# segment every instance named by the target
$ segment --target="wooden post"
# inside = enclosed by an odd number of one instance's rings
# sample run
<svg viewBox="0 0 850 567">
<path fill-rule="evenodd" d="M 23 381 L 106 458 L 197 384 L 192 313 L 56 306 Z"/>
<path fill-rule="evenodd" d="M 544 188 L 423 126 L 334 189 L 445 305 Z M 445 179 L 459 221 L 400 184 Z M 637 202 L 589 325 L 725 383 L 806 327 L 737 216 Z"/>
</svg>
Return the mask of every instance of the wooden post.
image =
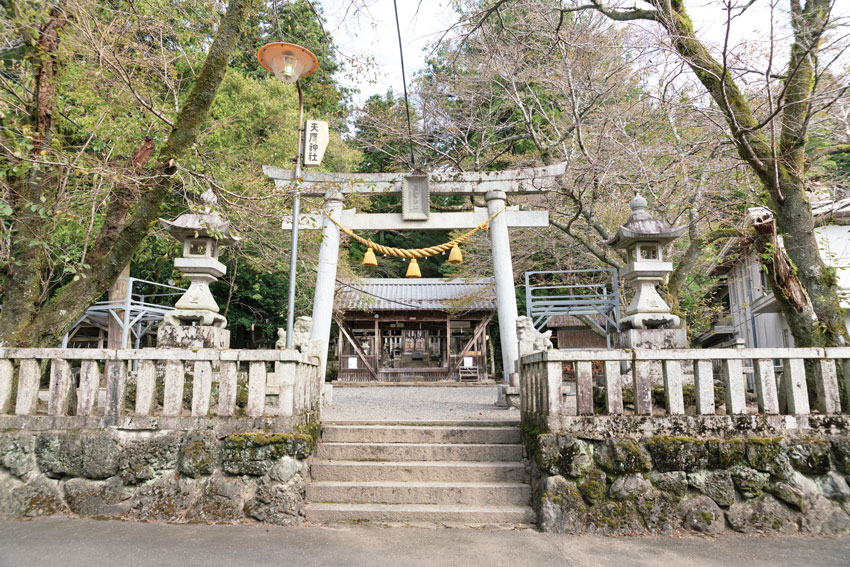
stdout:
<svg viewBox="0 0 850 567">
<path fill-rule="evenodd" d="M 119 278 L 109 290 L 108 295 L 109 301 L 117 303 L 126 300 L 129 291 L 128 281 L 120 278 L 128 278 L 130 274 L 130 267 L 128 263 L 119 275 Z M 108 327 L 107 348 L 111 349 L 128 348 L 128 345 L 122 344 L 123 333 L 121 324 L 115 318 L 111 312 L 108 321 Z M 113 312 L 124 321 L 124 310 Z"/>
</svg>

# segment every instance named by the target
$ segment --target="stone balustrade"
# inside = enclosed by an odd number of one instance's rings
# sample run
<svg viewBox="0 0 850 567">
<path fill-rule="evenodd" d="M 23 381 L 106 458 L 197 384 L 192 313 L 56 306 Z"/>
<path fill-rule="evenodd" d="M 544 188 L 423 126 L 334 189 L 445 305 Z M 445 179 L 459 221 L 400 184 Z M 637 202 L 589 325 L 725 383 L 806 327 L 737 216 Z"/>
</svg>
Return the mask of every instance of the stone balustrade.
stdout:
<svg viewBox="0 0 850 567">
<path fill-rule="evenodd" d="M 0 428 L 50 429 L 116 427 L 130 429 L 214 429 L 226 432 L 248 430 L 272 426 L 287 431 L 301 424 L 318 420 L 321 383 L 318 358 L 292 350 L 146 349 L 10 349 L 0 349 Z"/>
<path fill-rule="evenodd" d="M 601 414 L 609 416 L 691 416 L 708 418 L 718 413 L 718 406 L 723 405 L 727 416 L 808 416 L 814 412 L 825 417 L 848 412 L 847 401 L 842 408 L 841 388 L 850 393 L 850 348 L 818 348 L 778 349 L 763 349 L 605 350 L 549 350 L 522 356 L 520 379 L 521 412 L 523 421 L 553 431 L 564 430 L 566 422 L 577 423 L 575 418 L 598 419 Z M 566 404 L 564 392 L 564 370 L 575 383 L 575 404 Z M 653 406 L 653 385 L 663 386 L 664 412 Z M 686 410 L 684 394 L 686 382 L 693 384 L 693 407 Z M 594 401 L 594 379 L 604 395 L 601 411 Z M 624 409 L 624 391 L 630 393 L 631 409 Z M 748 403 L 748 380 L 752 385 L 754 400 Z M 793 425 L 794 421 L 773 419 L 777 423 Z M 807 365 L 810 379 L 815 384 L 807 386 Z M 722 392 L 722 399 L 715 399 L 715 391 Z M 816 394 L 810 401 L 810 391 Z"/>
</svg>

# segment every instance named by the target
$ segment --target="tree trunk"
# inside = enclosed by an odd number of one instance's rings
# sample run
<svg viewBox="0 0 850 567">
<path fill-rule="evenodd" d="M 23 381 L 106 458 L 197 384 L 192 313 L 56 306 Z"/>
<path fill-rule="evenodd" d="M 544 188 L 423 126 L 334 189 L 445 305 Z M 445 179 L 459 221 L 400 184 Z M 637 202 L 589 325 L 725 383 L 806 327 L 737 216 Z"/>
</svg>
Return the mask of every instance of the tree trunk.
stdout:
<svg viewBox="0 0 850 567">
<path fill-rule="evenodd" d="M 61 287 L 45 306 L 32 302 L 38 291 L 32 288 L 32 280 L 10 279 L 4 300 L 4 308 L 0 316 L 0 343 L 9 346 L 57 346 L 65 334 L 92 303 L 98 300 L 114 283 L 158 217 L 161 205 L 172 189 L 172 176 L 176 170 L 176 162 L 195 141 L 235 50 L 242 26 L 256 0 L 230 0 L 208 54 L 192 88 L 156 161 L 153 171 L 148 172 L 136 203 L 127 200 L 128 195 L 119 188 L 108 209 L 104 223 L 96 239 L 88 261 L 91 267 L 79 278 Z M 21 321 L 14 315 L 28 310 L 33 315 L 27 320 Z"/>
</svg>

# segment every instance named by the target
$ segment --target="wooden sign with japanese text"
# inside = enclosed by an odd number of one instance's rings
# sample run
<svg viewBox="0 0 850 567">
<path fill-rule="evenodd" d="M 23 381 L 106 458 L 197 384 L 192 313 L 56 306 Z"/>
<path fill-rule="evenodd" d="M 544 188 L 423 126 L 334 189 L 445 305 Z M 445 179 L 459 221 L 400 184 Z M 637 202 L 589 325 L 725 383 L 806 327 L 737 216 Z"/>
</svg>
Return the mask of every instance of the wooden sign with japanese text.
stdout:
<svg viewBox="0 0 850 567">
<path fill-rule="evenodd" d="M 329 141 L 329 137 L 328 122 L 312 120 L 307 120 L 305 124 L 305 134 L 303 164 L 305 166 L 317 166 L 321 164 L 326 149 Z"/>
</svg>

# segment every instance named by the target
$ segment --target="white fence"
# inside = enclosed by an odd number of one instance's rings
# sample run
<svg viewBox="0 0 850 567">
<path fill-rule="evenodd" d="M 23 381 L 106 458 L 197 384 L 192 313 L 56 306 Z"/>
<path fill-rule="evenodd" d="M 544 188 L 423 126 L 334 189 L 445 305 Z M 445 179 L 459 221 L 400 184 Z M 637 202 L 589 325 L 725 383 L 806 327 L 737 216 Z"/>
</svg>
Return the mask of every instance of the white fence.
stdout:
<svg viewBox="0 0 850 567">
<path fill-rule="evenodd" d="M 291 417 L 306 416 L 319 410 L 321 382 L 318 358 L 292 350 L 142 349 L 0 349 L 0 425 L 4 416 L 99 417 L 104 424 L 116 423 L 119 418 L 232 418 Z M 133 404 L 126 402 L 129 388 L 135 388 Z M 187 381 L 191 381 L 191 397 L 186 396 Z M 275 405 L 267 404 L 267 397 L 272 400 L 277 397 Z M 241 392 L 242 405 L 237 404 L 237 395 Z"/>
<path fill-rule="evenodd" d="M 699 416 L 715 415 L 719 404 L 724 404 L 726 415 L 763 414 L 809 415 L 813 411 L 826 415 L 847 413 L 848 407 L 842 408 L 840 391 L 850 388 L 850 348 L 802 348 L 798 349 L 578 350 L 549 350 L 522 356 L 520 378 L 522 420 L 556 431 L 560 426 L 560 417 L 566 415 L 592 416 L 596 414 L 594 406 L 594 363 L 599 371 L 598 381 L 605 398 L 601 414 L 649 416 L 654 415 L 652 400 L 653 375 L 663 387 L 666 415 L 685 415 L 684 382 L 693 380 L 695 404 L 694 413 Z M 566 404 L 564 392 L 564 369 L 570 366 L 575 385 L 575 404 Z M 816 394 L 813 409 L 810 405 L 806 368 L 807 361 L 811 361 L 811 376 Z M 747 404 L 747 371 L 751 372 L 755 398 L 755 404 Z M 634 402 L 629 413 L 624 409 L 623 387 L 631 388 Z M 725 400 L 715 400 L 715 371 L 718 367 L 717 380 L 723 388 Z"/>
</svg>

